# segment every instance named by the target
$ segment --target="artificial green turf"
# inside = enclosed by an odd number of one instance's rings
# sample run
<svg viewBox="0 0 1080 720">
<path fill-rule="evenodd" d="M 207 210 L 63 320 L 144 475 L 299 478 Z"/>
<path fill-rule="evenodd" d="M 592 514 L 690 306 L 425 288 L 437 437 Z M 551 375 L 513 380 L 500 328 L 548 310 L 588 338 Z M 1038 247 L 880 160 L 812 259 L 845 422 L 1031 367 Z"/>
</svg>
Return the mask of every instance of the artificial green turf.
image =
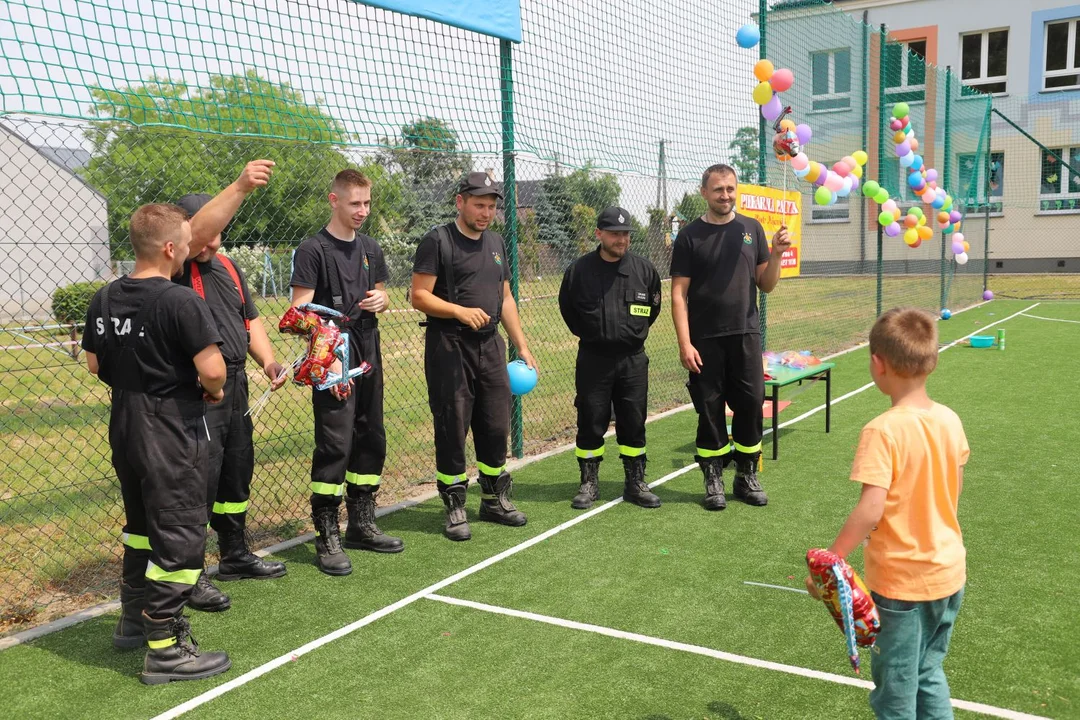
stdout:
<svg viewBox="0 0 1080 720">
<path fill-rule="evenodd" d="M 829 543 L 858 492 L 846 478 L 858 429 L 888 403 L 873 388 L 836 406 L 829 436 L 820 413 L 783 432 L 779 462 L 766 461 L 761 479 L 772 499 L 766 509 L 733 503 L 720 515 L 700 509 L 701 475 L 695 469 L 657 489 L 666 505 L 651 512 L 622 504 L 441 591 L 446 594 L 848 675 L 841 634 L 820 604 L 796 594 L 743 585 L 744 579 L 800 587 L 806 548 Z M 867 717 L 865 691 L 459 608 L 423 600 L 206 705 L 194 715 L 252 718 L 309 715 L 341 717 Z M 930 392 L 962 415 L 973 450 L 960 512 L 969 552 L 969 589 L 947 665 L 954 697 L 1056 717 L 1077 717 L 1080 637 L 1069 600 L 1080 588 L 1075 538 L 1080 497 L 1067 460 L 1077 431 L 1067 426 L 1070 359 L 1080 326 L 1018 318 L 1009 321 L 1006 352 L 955 347 L 944 353 Z M 291 574 L 280 581 L 221 584 L 234 598 L 234 608 L 223 615 L 195 615 L 194 629 L 205 647 L 230 651 L 234 670 L 214 680 L 146 689 L 136 680 L 141 654 L 114 652 L 109 645 L 112 615 L 0 653 L 0 675 L 7 713 L 15 717 L 144 717 L 162 711 L 576 515 L 568 503 L 576 488 L 576 462 L 565 454 L 518 470 L 515 500 L 531 517 L 527 528 L 512 529 L 474 523 L 474 541 L 454 545 L 441 538 L 441 506 L 434 502 L 383 518 L 384 530 L 404 536 L 408 550 L 397 557 L 351 552 L 356 570 L 350 578 L 325 578 L 312 567 L 310 544 L 285 552 Z M 684 413 L 649 425 L 650 480 L 692 462 L 694 416 Z M 943 341 L 952 339 L 1031 304 L 999 301 L 941 324 Z M 838 358 L 834 398 L 867 382 L 865 350 Z M 619 492 L 619 464 L 612 451 L 601 472 L 604 500 Z M 821 402 L 822 383 L 801 394 L 783 416 L 789 418 Z M 1044 305 L 1032 313 L 1080 320 L 1080 307 Z"/>
</svg>

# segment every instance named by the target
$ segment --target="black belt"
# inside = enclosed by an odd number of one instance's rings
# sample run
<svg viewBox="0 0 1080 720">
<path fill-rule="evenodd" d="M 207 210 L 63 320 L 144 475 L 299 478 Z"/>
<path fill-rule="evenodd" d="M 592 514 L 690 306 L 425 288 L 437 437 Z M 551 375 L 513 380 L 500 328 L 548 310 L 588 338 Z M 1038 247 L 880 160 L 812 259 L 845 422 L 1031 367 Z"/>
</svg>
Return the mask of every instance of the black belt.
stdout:
<svg viewBox="0 0 1080 720">
<path fill-rule="evenodd" d="M 358 328 L 362 330 L 373 329 L 378 328 L 379 319 L 375 317 L 370 318 L 361 318 L 350 323 L 350 327 L 354 328 Z"/>
<path fill-rule="evenodd" d="M 616 345 L 601 343 L 579 342 L 579 348 L 589 353 L 606 358 L 615 359 L 619 359 L 627 357 L 631 357 L 644 352 L 644 344 L 635 348 L 628 348 L 624 345 Z"/>
<path fill-rule="evenodd" d="M 431 318 L 424 322 L 420 323 L 421 325 L 440 332 L 446 332 L 460 335 L 464 337 L 482 339 L 487 339 L 497 332 L 497 324 L 479 331 L 474 331 L 466 325 L 461 324 L 455 320 L 444 319 L 440 318 Z"/>
</svg>

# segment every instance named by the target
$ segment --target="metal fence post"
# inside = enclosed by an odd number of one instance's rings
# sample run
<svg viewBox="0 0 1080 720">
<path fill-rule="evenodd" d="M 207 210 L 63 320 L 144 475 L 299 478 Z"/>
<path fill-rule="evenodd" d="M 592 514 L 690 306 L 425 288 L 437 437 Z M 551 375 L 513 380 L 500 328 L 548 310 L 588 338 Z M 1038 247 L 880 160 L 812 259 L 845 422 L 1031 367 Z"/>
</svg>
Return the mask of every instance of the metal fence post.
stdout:
<svg viewBox="0 0 1080 720">
<path fill-rule="evenodd" d="M 953 187 L 950 177 L 951 157 L 951 89 L 952 85 L 951 66 L 946 66 L 945 73 L 946 79 L 945 102 L 944 137 L 943 182 L 943 187 Z M 943 230 L 941 234 L 940 267 L 940 298 L 939 311 L 947 306 L 947 294 L 945 276 L 947 236 Z"/>
<path fill-rule="evenodd" d="M 516 303 L 519 299 L 519 270 L 517 241 L 518 227 L 515 172 L 512 55 L 512 41 L 500 40 L 500 66 L 501 114 L 504 188 L 505 236 L 510 274 L 510 288 Z M 512 400 L 511 429 L 511 450 L 514 458 L 523 458 L 523 417 L 521 396 L 513 395 Z M 517 359 L 517 352 L 511 343 L 510 359 Z"/>
<path fill-rule="evenodd" d="M 767 183 L 767 175 L 766 158 L 769 145 L 766 135 L 766 122 L 763 116 L 759 116 L 759 136 L 758 183 L 763 186 Z M 767 24 L 768 0 L 759 0 L 759 26 L 760 34 L 759 59 L 767 59 Z M 762 351 L 767 348 L 767 293 L 759 291 L 759 317 Z"/>
<path fill-rule="evenodd" d="M 987 95 L 986 125 L 986 152 L 984 185 L 985 203 L 984 218 L 985 216 L 984 239 L 983 286 L 984 293 L 988 288 L 990 213 L 991 182 L 990 177 L 992 165 L 992 113 L 993 95 Z"/>
<path fill-rule="evenodd" d="M 885 88 L 887 76 L 886 72 L 887 58 L 886 52 L 887 36 L 886 26 L 883 22 L 880 26 L 878 101 L 878 174 L 884 181 L 885 147 Z M 877 228 L 876 235 L 876 316 L 880 316 L 882 312 L 883 300 L 883 228 L 880 223 L 876 223 Z"/>
</svg>

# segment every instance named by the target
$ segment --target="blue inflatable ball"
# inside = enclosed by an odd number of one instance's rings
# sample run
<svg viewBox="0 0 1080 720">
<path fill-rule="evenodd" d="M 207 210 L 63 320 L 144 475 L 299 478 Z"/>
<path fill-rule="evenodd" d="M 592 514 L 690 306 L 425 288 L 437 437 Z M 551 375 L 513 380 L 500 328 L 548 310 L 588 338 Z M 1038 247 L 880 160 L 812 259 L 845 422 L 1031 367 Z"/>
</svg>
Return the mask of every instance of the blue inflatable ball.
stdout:
<svg viewBox="0 0 1080 720">
<path fill-rule="evenodd" d="M 941 312 L 941 318 L 944 320 L 949 320 L 952 316 L 952 315 L 951 311 L 947 309 L 943 309 Z"/>
<path fill-rule="evenodd" d="M 538 378 L 536 371 L 528 367 L 524 361 L 519 359 L 508 363 L 507 368 L 510 384 L 511 394 L 519 396 L 524 395 L 531 391 L 537 384 Z"/>
<path fill-rule="evenodd" d="M 760 42 L 760 32 L 757 26 L 753 24 L 748 24 L 741 27 L 738 31 L 736 37 L 737 42 L 740 47 L 746 49 L 755 47 Z"/>
</svg>

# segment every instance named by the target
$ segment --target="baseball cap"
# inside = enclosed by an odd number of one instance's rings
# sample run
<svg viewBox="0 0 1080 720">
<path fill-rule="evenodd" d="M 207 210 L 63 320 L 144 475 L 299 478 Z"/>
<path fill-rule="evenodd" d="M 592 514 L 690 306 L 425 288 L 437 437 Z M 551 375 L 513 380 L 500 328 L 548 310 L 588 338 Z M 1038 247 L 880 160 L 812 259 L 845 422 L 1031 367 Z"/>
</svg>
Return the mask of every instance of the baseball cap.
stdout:
<svg viewBox="0 0 1080 720">
<path fill-rule="evenodd" d="M 462 181 L 459 186 L 458 193 L 477 196 L 490 195 L 495 195 L 501 199 L 503 198 L 498 185 L 486 173 L 477 171 L 469 173 Z"/>
<path fill-rule="evenodd" d="M 632 230 L 630 223 L 631 216 L 629 212 L 622 208 L 615 206 L 611 206 L 603 210 L 597 217 L 596 229 L 617 232 L 627 232 Z"/>
<path fill-rule="evenodd" d="M 187 194 L 178 199 L 175 204 L 179 206 L 187 212 L 189 216 L 193 216 L 212 199 L 211 195 L 203 193 L 201 194 Z"/>
</svg>

